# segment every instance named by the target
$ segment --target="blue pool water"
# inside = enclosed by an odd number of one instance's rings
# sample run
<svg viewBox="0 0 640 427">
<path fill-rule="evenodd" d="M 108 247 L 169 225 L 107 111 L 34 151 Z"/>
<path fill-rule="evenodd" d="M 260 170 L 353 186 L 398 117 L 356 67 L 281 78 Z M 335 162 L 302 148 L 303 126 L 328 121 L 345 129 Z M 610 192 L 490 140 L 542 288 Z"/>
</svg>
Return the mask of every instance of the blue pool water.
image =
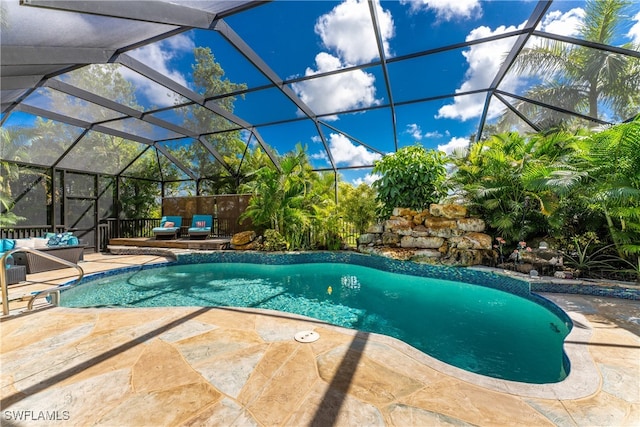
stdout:
<svg viewBox="0 0 640 427">
<path fill-rule="evenodd" d="M 238 263 L 211 263 L 174 265 L 120 274 L 92 281 L 63 292 L 60 305 L 69 307 L 114 306 L 154 307 L 163 306 L 230 306 L 264 308 L 310 316 L 340 326 L 393 336 L 444 362 L 474 372 L 493 377 L 531 383 L 548 383 L 562 381 L 568 373 L 562 346 L 570 328 L 554 313 L 531 300 L 492 288 L 458 282 L 397 274 L 357 265 L 326 263 L 283 265 L 269 265 Z"/>
</svg>

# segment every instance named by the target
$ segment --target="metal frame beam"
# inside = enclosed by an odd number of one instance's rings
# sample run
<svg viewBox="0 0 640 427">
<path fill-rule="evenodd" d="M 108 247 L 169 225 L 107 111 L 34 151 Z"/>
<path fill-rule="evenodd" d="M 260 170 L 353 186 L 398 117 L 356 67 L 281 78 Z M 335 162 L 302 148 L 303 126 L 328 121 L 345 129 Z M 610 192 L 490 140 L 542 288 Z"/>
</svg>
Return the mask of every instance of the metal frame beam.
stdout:
<svg viewBox="0 0 640 427">
<path fill-rule="evenodd" d="M 207 29 L 216 17 L 216 14 L 201 10 L 166 2 L 154 1 L 119 0 L 101 1 L 33 0 L 21 0 L 22 4 L 30 6 L 97 15 L 159 24 Z"/>
<path fill-rule="evenodd" d="M 511 67 L 525 45 L 551 5 L 552 0 L 539 0 L 535 8 L 524 27 L 525 32 L 518 37 L 511 50 L 503 62 L 494 79 L 488 89 L 476 136 L 476 141 L 478 141 L 482 133 L 487 117 L 491 98 Z"/>
<path fill-rule="evenodd" d="M 266 63 L 228 24 L 222 20 L 217 20 L 212 28 L 220 33 L 223 37 L 266 77 L 271 81 L 273 85 L 282 91 L 285 96 L 299 109 L 308 117 L 314 121 L 328 157 L 333 168 L 335 169 L 335 162 L 326 140 L 319 126 L 317 119 L 317 115 L 300 99 Z"/>
<path fill-rule="evenodd" d="M 369 0 L 368 4 L 372 21 L 373 29 L 375 34 L 379 57 L 381 60 L 381 65 L 386 88 L 389 99 L 391 118 L 393 133 L 395 150 L 398 151 L 398 143 L 397 124 L 395 108 L 387 65 L 387 61 L 382 38 L 379 27 L 376 7 L 379 3 L 373 0 Z"/>
</svg>

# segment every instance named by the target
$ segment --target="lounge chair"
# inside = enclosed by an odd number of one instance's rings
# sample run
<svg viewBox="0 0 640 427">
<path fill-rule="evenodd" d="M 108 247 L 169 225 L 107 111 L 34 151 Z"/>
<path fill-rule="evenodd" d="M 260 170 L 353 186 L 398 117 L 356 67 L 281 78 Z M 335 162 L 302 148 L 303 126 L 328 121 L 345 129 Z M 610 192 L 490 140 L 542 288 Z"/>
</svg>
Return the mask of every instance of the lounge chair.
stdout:
<svg viewBox="0 0 640 427">
<path fill-rule="evenodd" d="M 213 220 L 211 215 L 193 215 L 191 226 L 188 230 L 188 232 L 190 239 L 206 239 L 211 232 L 212 222 Z"/>
<path fill-rule="evenodd" d="M 156 227 L 152 230 L 156 239 L 166 239 L 164 240 L 176 239 L 179 233 L 182 223 L 182 216 L 162 216 L 160 227 Z"/>
</svg>

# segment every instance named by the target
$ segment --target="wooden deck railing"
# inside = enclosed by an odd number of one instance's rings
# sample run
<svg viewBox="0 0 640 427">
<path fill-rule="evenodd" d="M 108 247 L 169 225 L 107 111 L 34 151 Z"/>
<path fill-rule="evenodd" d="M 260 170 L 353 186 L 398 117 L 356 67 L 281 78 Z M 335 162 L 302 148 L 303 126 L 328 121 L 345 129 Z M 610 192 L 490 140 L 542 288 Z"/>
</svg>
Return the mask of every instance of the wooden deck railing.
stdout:
<svg viewBox="0 0 640 427">
<path fill-rule="evenodd" d="M 110 239 L 115 238 L 148 237 L 153 237 L 153 228 L 160 225 L 161 218 L 121 219 L 109 218 L 100 222 L 97 227 L 97 241 L 95 247 L 97 251 L 106 251 Z M 47 225 L 24 226 L 19 225 L 0 228 L 0 238 L 19 239 L 37 237 L 42 237 L 47 233 L 53 232 L 60 233 L 69 230 L 63 226 L 59 225 L 55 227 Z M 233 220 L 214 218 L 212 226 L 212 237 L 229 238 L 240 230 Z M 339 226 L 339 233 L 344 242 L 351 246 L 357 246 L 357 240 L 358 234 L 352 225 L 341 219 Z M 184 219 L 181 229 L 181 235 L 186 236 L 191 225 L 189 219 Z M 309 239 L 316 232 L 311 229 Z"/>
</svg>

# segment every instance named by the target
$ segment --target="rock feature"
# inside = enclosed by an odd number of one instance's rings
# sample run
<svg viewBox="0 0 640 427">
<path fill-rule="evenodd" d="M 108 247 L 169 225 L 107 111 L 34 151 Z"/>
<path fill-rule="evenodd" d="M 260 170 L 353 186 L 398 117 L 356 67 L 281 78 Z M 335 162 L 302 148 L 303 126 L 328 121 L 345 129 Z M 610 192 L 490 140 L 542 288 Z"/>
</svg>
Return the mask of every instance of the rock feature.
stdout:
<svg viewBox="0 0 640 427">
<path fill-rule="evenodd" d="M 464 206 L 452 204 L 432 204 L 429 208 L 419 212 L 405 208 L 395 208 L 391 217 L 382 223 L 369 228 L 366 233 L 360 236 L 358 249 L 360 252 L 374 254 L 401 260 L 410 260 L 433 264 L 466 266 L 485 264 L 493 259 L 495 255 L 492 249 L 492 238 L 484 232 L 486 226 L 482 219 L 467 217 L 467 210 Z"/>
<path fill-rule="evenodd" d="M 248 250 L 255 249 L 257 243 L 256 238 L 256 233 L 253 231 L 245 231 L 233 235 L 230 241 L 230 245 L 232 249 L 237 250 Z"/>
</svg>

